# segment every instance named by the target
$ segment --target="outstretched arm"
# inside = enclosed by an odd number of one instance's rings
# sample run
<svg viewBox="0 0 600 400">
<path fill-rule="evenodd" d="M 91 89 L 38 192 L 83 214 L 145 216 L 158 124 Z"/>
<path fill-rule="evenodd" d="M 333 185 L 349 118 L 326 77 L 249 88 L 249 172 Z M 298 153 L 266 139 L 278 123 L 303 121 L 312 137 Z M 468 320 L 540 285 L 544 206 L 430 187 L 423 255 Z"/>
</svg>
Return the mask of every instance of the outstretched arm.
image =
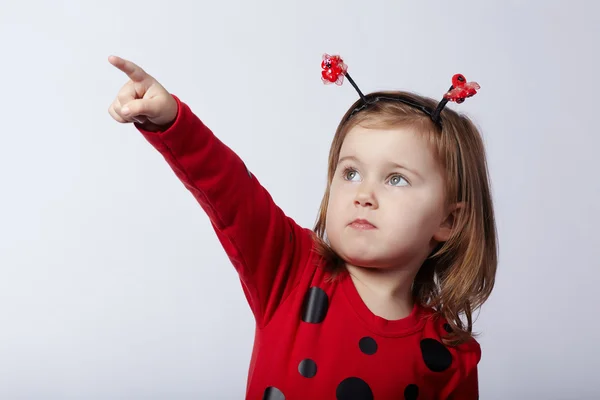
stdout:
<svg viewBox="0 0 600 400">
<path fill-rule="evenodd" d="M 259 326 L 266 324 L 277 308 L 297 283 L 308 260 L 312 243 L 311 232 L 300 227 L 277 207 L 269 194 L 246 168 L 241 159 L 212 133 L 189 108 L 175 96 L 170 94 L 158 81 L 133 62 L 111 55 L 109 62 L 128 76 L 129 80 L 120 90 L 108 110 L 113 119 L 121 123 L 135 123 L 137 128 L 144 136 L 162 155 L 185 187 L 190 191 L 207 214 L 227 254 L 239 274 L 245 294 Z"/>
<path fill-rule="evenodd" d="M 310 231 L 300 227 L 276 205 L 268 192 L 248 170 L 239 156 L 217 138 L 191 110 L 185 103 L 173 95 L 177 103 L 177 118 L 166 130 L 153 132 L 144 129 L 142 124 L 135 125 L 144 136 L 163 156 L 181 182 L 192 194 L 207 214 L 223 247 L 240 277 L 244 291 L 258 324 L 266 324 L 278 306 L 297 283 L 309 257 L 312 240 Z"/>
</svg>

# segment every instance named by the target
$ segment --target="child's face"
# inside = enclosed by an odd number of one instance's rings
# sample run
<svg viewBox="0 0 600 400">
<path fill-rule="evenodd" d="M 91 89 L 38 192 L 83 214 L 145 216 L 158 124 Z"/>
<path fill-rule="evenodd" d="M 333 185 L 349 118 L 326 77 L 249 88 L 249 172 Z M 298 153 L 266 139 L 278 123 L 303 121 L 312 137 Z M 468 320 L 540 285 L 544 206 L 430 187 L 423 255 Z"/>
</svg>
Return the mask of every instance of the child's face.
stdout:
<svg viewBox="0 0 600 400">
<path fill-rule="evenodd" d="M 339 162 L 331 186 L 326 221 L 326 235 L 333 249 L 349 264 L 367 267 L 400 267 L 413 265 L 417 268 L 439 240 L 446 240 L 450 230 L 444 223 L 448 213 L 445 204 L 445 186 L 441 169 L 423 135 L 409 127 L 388 129 L 367 129 L 356 125 L 347 135 L 341 148 Z M 351 224 L 357 219 L 366 219 L 375 227 L 368 227 Z"/>
</svg>

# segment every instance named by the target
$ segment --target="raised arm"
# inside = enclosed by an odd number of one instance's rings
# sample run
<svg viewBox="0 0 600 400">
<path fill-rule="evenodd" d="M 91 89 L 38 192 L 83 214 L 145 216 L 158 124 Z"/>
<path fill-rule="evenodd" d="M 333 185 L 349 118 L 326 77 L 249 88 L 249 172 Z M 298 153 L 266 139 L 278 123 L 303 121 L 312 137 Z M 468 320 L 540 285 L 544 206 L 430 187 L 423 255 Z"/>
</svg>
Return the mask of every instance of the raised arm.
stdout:
<svg viewBox="0 0 600 400">
<path fill-rule="evenodd" d="M 268 192 L 248 170 L 238 155 L 216 137 L 210 129 L 176 96 L 170 94 L 160 86 L 154 85 L 159 93 L 147 98 L 138 92 L 131 98 L 128 93 L 118 95 L 110 115 L 115 114 L 125 122 L 135 122 L 137 128 L 154 148 L 160 152 L 174 173 L 195 198 L 207 214 L 224 249 L 239 275 L 247 299 L 259 325 L 266 324 L 277 308 L 298 282 L 311 253 L 312 235 L 308 229 L 299 226 L 276 205 Z M 152 79 L 133 64 L 119 58 L 115 63 L 127 72 L 135 87 L 137 79 Z M 137 82 L 138 87 L 153 87 L 151 82 Z M 124 105 L 129 106 L 129 114 L 121 112 Z M 166 110 L 169 115 L 165 117 L 159 110 Z"/>
</svg>

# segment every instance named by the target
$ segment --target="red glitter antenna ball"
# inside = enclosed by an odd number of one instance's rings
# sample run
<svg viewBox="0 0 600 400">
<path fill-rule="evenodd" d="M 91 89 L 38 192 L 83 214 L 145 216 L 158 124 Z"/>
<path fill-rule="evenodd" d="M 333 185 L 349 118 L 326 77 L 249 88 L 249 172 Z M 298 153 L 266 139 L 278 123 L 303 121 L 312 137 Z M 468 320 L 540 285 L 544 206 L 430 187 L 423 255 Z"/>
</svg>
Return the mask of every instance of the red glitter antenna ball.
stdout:
<svg viewBox="0 0 600 400">
<path fill-rule="evenodd" d="M 366 101 L 365 97 L 347 71 L 349 67 L 344 62 L 340 55 L 330 55 L 326 53 L 322 57 L 321 66 L 322 70 L 321 74 L 321 78 L 324 84 L 330 84 L 334 83 L 342 86 L 345 76 L 358 93 L 363 101 Z"/>
<path fill-rule="evenodd" d="M 474 96 L 480 88 L 480 85 L 476 82 L 467 82 L 465 77 L 461 74 L 455 74 L 452 79 L 452 86 L 450 90 L 444 95 L 444 98 L 457 103 L 462 103 L 466 98 Z"/>
</svg>

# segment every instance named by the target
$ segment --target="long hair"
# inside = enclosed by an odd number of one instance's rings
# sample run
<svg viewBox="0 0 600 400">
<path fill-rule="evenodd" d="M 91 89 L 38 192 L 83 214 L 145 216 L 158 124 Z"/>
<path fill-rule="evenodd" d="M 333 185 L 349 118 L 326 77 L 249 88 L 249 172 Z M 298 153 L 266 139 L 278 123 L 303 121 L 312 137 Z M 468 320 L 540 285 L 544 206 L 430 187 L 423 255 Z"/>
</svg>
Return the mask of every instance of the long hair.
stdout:
<svg viewBox="0 0 600 400">
<path fill-rule="evenodd" d="M 348 132 L 355 126 L 366 121 L 382 127 L 412 126 L 427 139 L 445 173 L 446 197 L 449 204 L 462 203 L 455 218 L 452 233 L 448 240 L 438 245 L 421 266 L 415 278 L 412 289 L 413 298 L 419 305 L 435 310 L 433 315 L 445 318 L 450 326 L 450 332 L 444 340 L 448 345 L 458 345 L 473 338 L 473 313 L 488 299 L 494 285 L 498 259 L 496 227 L 483 139 L 477 128 L 469 118 L 446 107 L 441 114 L 441 127 L 433 123 L 430 117 L 422 111 L 398 101 L 381 100 L 351 116 L 351 113 L 363 100 L 358 100 L 348 110 L 337 127 L 329 153 L 327 184 L 314 228 L 316 236 L 316 251 L 323 257 L 333 277 L 343 268 L 344 262 L 331 248 L 326 237 L 326 216 L 331 185 L 337 166 L 341 147 Z M 367 98 L 378 96 L 399 96 L 433 110 L 437 104 L 435 100 L 407 92 L 387 91 L 368 94 Z"/>
</svg>

